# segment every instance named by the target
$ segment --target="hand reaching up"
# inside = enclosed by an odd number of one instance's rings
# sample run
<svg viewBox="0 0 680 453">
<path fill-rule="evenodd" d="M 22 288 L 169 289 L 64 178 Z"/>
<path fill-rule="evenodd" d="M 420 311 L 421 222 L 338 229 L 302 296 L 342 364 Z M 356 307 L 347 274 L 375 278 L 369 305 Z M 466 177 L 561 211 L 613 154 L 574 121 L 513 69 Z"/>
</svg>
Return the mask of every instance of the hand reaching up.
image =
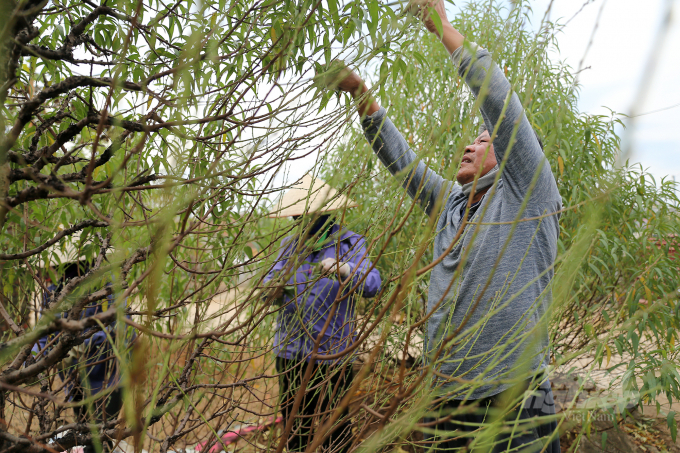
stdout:
<svg viewBox="0 0 680 453">
<path fill-rule="evenodd" d="M 316 74 L 315 79 L 315 84 L 319 85 L 327 89 L 338 90 L 348 93 L 353 96 L 360 94 L 365 83 L 360 76 L 346 66 L 344 62 L 340 60 L 336 60 L 331 63 L 322 67 L 321 71 Z"/>
<path fill-rule="evenodd" d="M 429 32 L 434 33 L 441 38 L 437 29 L 433 15 L 437 15 L 442 25 L 443 26 L 449 24 L 443 0 L 411 0 L 407 7 L 408 11 L 415 16 L 420 18 Z"/>
<path fill-rule="evenodd" d="M 370 94 L 367 86 L 363 79 L 355 72 L 350 69 L 341 60 L 337 60 L 328 66 L 323 68 L 323 72 L 318 73 L 315 78 L 315 83 L 329 89 L 337 90 L 345 92 L 352 96 L 353 99 L 360 102 L 357 107 L 358 112 L 360 116 L 366 115 L 370 115 L 378 111 L 381 108 Z"/>
<path fill-rule="evenodd" d="M 411 0 L 407 6 L 407 11 L 415 16 L 420 18 L 428 31 L 435 34 L 442 42 L 449 52 L 452 53 L 458 48 L 463 45 L 465 38 L 450 23 L 447 16 L 444 0 Z M 436 25 L 435 17 L 437 17 L 441 24 L 441 34 Z"/>
</svg>

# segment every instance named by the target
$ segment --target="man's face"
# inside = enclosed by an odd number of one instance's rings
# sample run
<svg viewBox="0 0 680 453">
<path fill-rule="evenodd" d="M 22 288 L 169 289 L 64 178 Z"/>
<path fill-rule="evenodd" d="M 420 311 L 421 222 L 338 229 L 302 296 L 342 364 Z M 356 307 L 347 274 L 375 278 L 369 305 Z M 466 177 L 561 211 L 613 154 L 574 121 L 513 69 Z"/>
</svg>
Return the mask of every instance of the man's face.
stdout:
<svg viewBox="0 0 680 453">
<path fill-rule="evenodd" d="M 458 172 L 456 177 L 458 182 L 462 185 L 473 181 L 481 166 L 482 169 L 481 176 L 489 172 L 497 163 L 494 149 L 489 136 L 488 131 L 484 131 L 473 143 L 465 148 L 464 155 Z M 489 150 L 485 160 L 484 156 L 488 147 Z"/>
</svg>

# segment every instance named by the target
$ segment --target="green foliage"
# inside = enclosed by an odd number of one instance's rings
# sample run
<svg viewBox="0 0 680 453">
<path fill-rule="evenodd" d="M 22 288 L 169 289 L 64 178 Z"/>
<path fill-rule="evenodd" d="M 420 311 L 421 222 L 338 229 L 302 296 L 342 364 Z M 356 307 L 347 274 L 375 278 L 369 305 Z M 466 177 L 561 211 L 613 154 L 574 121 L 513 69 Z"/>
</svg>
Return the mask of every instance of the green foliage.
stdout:
<svg viewBox="0 0 680 453">
<path fill-rule="evenodd" d="M 77 444 L 74 436 L 92 436 L 88 427 L 80 424 L 56 444 L 58 427 L 75 421 L 65 390 L 86 367 L 64 378 L 57 365 L 95 332 L 104 333 L 119 366 L 124 397 L 124 414 L 107 435 L 153 449 L 193 446 L 223 428 L 275 413 L 278 390 L 272 350 L 278 306 L 263 296 L 270 288 L 262 280 L 277 258 L 281 239 L 301 231 L 292 221 L 265 219 L 270 202 L 288 187 L 281 180 L 290 169 L 318 157 L 311 170 L 360 204 L 339 214 L 347 228 L 365 236 L 386 286 L 380 299 L 359 301 L 357 330 L 371 329 L 358 350 L 363 382 L 359 390 L 374 413 L 361 409 L 353 419 L 368 450 L 404 442 L 432 396 L 426 381 L 420 381 L 421 322 L 430 274 L 412 274 L 432 261 L 432 227 L 374 156 L 352 117 L 352 104 L 312 82 L 319 68 L 339 60 L 365 72 L 383 106 L 419 156 L 446 178 L 454 180 L 464 146 L 473 140 L 478 120 L 471 97 L 438 41 L 423 33 L 416 20 L 376 1 L 255 1 L 107 2 L 105 6 L 56 0 L 45 4 L 33 0 L 1 4 L 8 19 L 0 35 L 0 127 L 0 271 L 4 314 L 0 324 L 0 420 L 0 451 L 9 445 L 49 452 L 33 438 L 62 450 Z M 555 46 L 555 25 L 547 24 L 537 36 L 526 29 L 527 8 L 517 1 L 510 11 L 497 2 L 471 3 L 453 20 L 456 28 L 490 50 L 524 102 L 529 119 L 541 138 L 564 200 L 551 329 L 556 366 L 565 367 L 585 356 L 618 378 L 612 381 L 645 402 L 676 401 L 680 396 L 677 336 L 680 315 L 677 268 L 673 254 L 679 232 L 676 189 L 670 181 L 656 181 L 639 168 L 615 165 L 621 142 L 613 130 L 619 117 L 585 116 L 577 110 L 578 88 L 573 70 L 546 57 Z M 52 305 L 43 308 L 45 288 L 60 281 L 70 262 L 79 261 L 92 269 L 52 296 Z M 106 305 L 101 318 L 84 328 L 79 313 L 85 303 Z M 44 354 L 29 353 L 37 338 L 58 333 Z M 387 409 L 384 427 L 371 438 L 376 413 Z M 272 434 L 263 449 L 272 451 L 283 444 Z M 122 334 L 132 325 L 138 334 L 133 345 Z M 103 395 L 87 395 L 81 406 L 91 405 Z M 394 404 L 395 384 L 406 390 Z M 668 425 L 675 434 L 675 417 L 669 413 Z"/>
<path fill-rule="evenodd" d="M 605 370 L 610 389 L 629 401 L 656 402 L 664 413 L 680 396 L 679 358 L 676 334 L 679 324 L 677 250 L 680 231 L 677 188 L 670 180 L 657 181 L 638 166 L 616 164 L 621 142 L 614 129 L 621 121 L 619 116 L 584 115 L 577 110 L 578 86 L 573 68 L 558 63 L 549 55 L 556 48 L 554 24 L 547 24 L 537 36 L 526 28 L 526 9 L 470 4 L 453 22 L 457 29 L 491 51 L 524 103 L 530 121 L 541 138 L 564 201 L 556 269 L 551 331 L 555 369 L 567 371 L 574 362 L 590 364 L 586 372 Z M 442 46 L 431 35 L 406 36 L 407 45 L 389 54 L 387 69 L 377 69 L 368 74 L 380 95 L 379 101 L 418 156 L 443 177 L 454 181 L 464 148 L 476 137 L 478 114 L 472 110 L 473 99 L 454 71 Z M 349 222 L 373 236 L 391 227 L 392 215 L 401 208 L 398 218 L 406 223 L 399 236 L 390 243 L 380 261 L 380 267 L 395 275 L 412 263 L 416 247 L 433 239 L 422 214 L 405 215 L 403 188 L 376 159 L 361 130 L 352 126 L 326 165 L 324 175 L 335 186 L 352 185 L 352 195 L 363 208 L 346 214 Z M 408 323 L 392 327 L 393 342 L 402 345 L 411 324 L 421 320 L 429 280 L 426 276 L 417 280 L 404 304 Z M 420 258 L 419 268 L 428 264 L 433 257 L 430 250 Z M 394 350 L 386 348 L 385 359 Z"/>
</svg>

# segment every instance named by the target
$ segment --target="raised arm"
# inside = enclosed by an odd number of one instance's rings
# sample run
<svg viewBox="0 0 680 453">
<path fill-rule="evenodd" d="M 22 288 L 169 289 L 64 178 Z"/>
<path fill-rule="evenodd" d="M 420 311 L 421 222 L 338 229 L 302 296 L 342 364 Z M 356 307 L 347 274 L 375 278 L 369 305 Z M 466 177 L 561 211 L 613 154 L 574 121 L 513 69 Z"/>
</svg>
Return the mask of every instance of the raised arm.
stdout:
<svg viewBox="0 0 680 453">
<path fill-rule="evenodd" d="M 362 118 L 362 124 L 366 137 L 377 156 L 386 168 L 394 175 L 403 178 L 402 185 L 407 191 L 410 197 L 417 200 L 428 216 L 431 214 L 439 198 L 446 199 L 448 193 L 454 187 L 452 183 L 427 167 L 410 148 L 404 138 L 387 116 L 385 109 L 381 109 L 372 115 Z"/>
<path fill-rule="evenodd" d="M 353 244 L 346 257 L 345 260 L 350 269 L 350 281 L 345 284 L 351 288 L 357 285 L 357 283 L 361 282 L 358 290 L 364 298 L 373 298 L 379 291 L 382 283 L 379 270 L 375 267 L 367 257 L 367 251 L 364 238 L 359 236 L 353 236 L 350 240 Z"/>
<path fill-rule="evenodd" d="M 498 163 L 507 158 L 502 175 L 504 183 L 508 189 L 507 194 L 518 199 L 523 199 L 529 190 L 536 172 L 540 170 L 538 179 L 531 196 L 542 201 L 555 201 L 560 198 L 556 183 L 537 137 L 525 114 L 524 109 L 516 93 L 512 92 L 511 85 L 499 67 L 493 62 L 489 52 L 481 48 L 476 48 L 472 53 L 462 47 L 452 53 L 453 62 L 459 65 L 459 72 L 476 97 L 483 96 L 481 111 L 490 135 L 498 124 L 497 132 L 493 142 L 494 150 Z M 488 89 L 484 89 L 485 83 Z"/>
<path fill-rule="evenodd" d="M 447 18 L 443 0 L 413 0 L 410 5 L 411 11 L 419 15 L 427 29 L 438 36 L 451 55 L 461 75 L 476 97 L 484 96 L 481 106 L 482 115 L 490 134 L 500 121 L 497 134 L 493 142 L 496 159 L 500 163 L 509 151 L 510 153 L 502 175 L 510 195 L 523 200 L 529 188 L 536 171 L 541 168 L 537 184 L 532 194 L 545 201 L 553 201 L 559 199 L 559 194 L 555 180 L 536 136 L 526 116 L 522 105 L 516 93 L 512 92 L 511 86 L 503 72 L 493 61 L 489 52 L 471 43 L 472 54 L 463 45 L 466 38 L 452 26 Z M 435 13 L 439 15 L 442 25 L 442 34 L 437 30 L 432 17 Z M 488 88 L 481 92 L 487 78 L 486 84 Z M 507 99 L 508 105 L 503 114 Z"/>
<path fill-rule="evenodd" d="M 453 184 L 430 169 L 422 162 L 416 163 L 418 157 L 410 148 L 404 138 L 387 116 L 385 109 L 381 108 L 371 95 L 365 82 L 355 73 L 348 69 L 343 73 L 337 88 L 350 94 L 357 102 L 357 111 L 361 117 L 366 136 L 374 151 L 385 166 L 394 175 L 404 175 L 402 184 L 412 198 L 416 198 L 427 214 L 430 215 L 439 197 L 445 198 L 447 192 L 452 189 Z"/>
</svg>

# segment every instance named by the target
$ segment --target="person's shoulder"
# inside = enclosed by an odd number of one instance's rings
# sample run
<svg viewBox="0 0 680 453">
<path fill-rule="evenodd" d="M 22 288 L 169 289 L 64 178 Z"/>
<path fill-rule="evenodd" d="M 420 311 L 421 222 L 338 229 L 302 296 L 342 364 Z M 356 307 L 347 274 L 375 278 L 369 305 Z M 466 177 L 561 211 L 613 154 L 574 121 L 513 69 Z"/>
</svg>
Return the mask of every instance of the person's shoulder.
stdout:
<svg viewBox="0 0 680 453">
<path fill-rule="evenodd" d="M 284 253 L 295 244 L 295 241 L 296 235 L 285 236 L 281 241 L 280 246 L 279 248 L 284 250 L 283 254 Z"/>
<path fill-rule="evenodd" d="M 460 184 L 451 182 L 446 200 L 444 202 L 443 210 L 448 210 L 453 209 L 460 205 L 463 201 L 467 202 L 467 196 L 464 195 L 462 188 Z"/>
<path fill-rule="evenodd" d="M 362 244 L 365 242 L 365 238 L 359 234 L 347 229 L 343 229 L 341 232 L 340 240 L 354 246 L 358 244 Z"/>
</svg>

